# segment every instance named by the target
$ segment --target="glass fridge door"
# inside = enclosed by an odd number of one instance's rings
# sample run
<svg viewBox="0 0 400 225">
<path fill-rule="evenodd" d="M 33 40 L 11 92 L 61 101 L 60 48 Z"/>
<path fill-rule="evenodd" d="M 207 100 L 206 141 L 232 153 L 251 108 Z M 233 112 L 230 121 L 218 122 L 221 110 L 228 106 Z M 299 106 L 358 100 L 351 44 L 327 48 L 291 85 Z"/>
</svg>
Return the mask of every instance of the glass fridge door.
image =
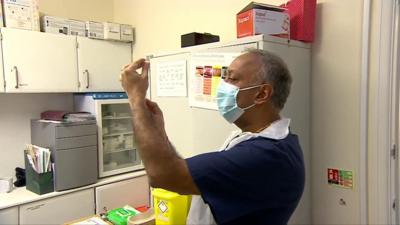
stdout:
<svg viewBox="0 0 400 225">
<path fill-rule="evenodd" d="M 99 121 L 101 124 L 99 133 L 101 140 L 101 146 L 99 146 L 99 161 L 100 169 L 99 173 L 100 177 L 108 176 L 131 171 L 143 168 L 137 149 L 137 146 L 134 139 L 132 125 L 132 119 L 129 104 L 127 100 L 124 102 L 104 103 L 100 104 L 101 108 L 101 121 Z"/>
</svg>

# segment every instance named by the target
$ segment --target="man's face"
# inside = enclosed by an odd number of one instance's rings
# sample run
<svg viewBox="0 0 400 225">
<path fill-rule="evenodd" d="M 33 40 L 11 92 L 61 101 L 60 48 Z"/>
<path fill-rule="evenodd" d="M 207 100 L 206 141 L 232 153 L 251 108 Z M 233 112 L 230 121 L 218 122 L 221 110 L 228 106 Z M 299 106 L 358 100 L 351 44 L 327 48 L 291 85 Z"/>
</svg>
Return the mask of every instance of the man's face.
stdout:
<svg viewBox="0 0 400 225">
<path fill-rule="evenodd" d="M 244 88 L 256 85 L 261 83 L 259 80 L 257 83 L 256 74 L 259 70 L 261 65 L 261 61 L 254 54 L 248 53 L 244 53 L 246 54 L 241 55 L 234 60 L 229 66 L 227 75 L 225 79 L 226 82 L 234 85 L 240 88 Z M 253 104 L 254 99 L 258 89 L 254 88 L 255 89 L 246 90 L 242 91 L 238 94 L 237 99 L 238 106 L 243 108 Z"/>
</svg>

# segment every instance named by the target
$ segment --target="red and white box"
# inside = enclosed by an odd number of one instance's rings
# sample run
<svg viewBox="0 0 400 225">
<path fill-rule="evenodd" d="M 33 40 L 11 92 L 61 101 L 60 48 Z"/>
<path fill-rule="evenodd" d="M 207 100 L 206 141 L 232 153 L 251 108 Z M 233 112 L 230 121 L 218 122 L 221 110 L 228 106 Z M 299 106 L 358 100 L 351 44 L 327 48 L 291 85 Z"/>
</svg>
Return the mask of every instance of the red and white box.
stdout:
<svg viewBox="0 0 400 225">
<path fill-rule="evenodd" d="M 290 18 L 285 8 L 280 7 L 261 3 L 251 2 L 237 14 L 237 36 L 238 38 L 255 35 L 262 34 L 270 35 L 285 38 L 289 38 L 290 34 Z"/>
<path fill-rule="evenodd" d="M 316 7 L 316 0 L 291 0 L 285 4 L 281 6 L 287 9 L 290 16 L 290 39 L 297 40 L 305 42 L 313 42 L 314 40 L 315 27 Z"/>
</svg>

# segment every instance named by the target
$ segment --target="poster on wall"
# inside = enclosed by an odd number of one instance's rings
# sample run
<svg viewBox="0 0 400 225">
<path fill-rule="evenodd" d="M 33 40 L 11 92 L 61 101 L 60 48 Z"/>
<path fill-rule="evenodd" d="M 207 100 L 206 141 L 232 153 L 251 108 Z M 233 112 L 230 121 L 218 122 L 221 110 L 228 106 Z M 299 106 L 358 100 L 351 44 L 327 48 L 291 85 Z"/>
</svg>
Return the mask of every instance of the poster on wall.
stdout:
<svg viewBox="0 0 400 225">
<path fill-rule="evenodd" d="M 216 95 L 218 87 L 222 79 L 224 79 L 225 75 L 230 64 L 241 53 L 195 53 L 191 55 L 190 63 L 189 78 L 189 104 L 191 107 L 195 107 L 207 109 L 217 110 Z"/>
<path fill-rule="evenodd" d="M 187 78 L 186 73 L 187 71 L 186 60 L 178 60 L 180 61 L 162 62 L 158 63 L 156 68 L 157 72 L 157 95 L 161 97 L 174 97 L 172 96 L 181 97 L 187 97 Z"/>
</svg>

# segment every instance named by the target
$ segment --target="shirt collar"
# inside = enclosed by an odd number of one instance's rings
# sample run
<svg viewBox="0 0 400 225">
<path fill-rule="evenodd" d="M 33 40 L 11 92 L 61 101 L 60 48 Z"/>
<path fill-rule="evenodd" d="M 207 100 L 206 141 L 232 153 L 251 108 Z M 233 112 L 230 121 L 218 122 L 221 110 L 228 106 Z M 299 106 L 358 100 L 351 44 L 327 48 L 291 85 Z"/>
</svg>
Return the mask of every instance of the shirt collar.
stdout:
<svg viewBox="0 0 400 225">
<path fill-rule="evenodd" d="M 258 133 L 247 132 L 243 132 L 240 130 L 233 131 L 230 136 L 225 142 L 221 149 L 222 150 L 227 150 L 239 143 L 248 140 L 252 138 L 260 137 L 264 137 L 277 140 L 283 139 L 287 137 L 289 133 L 290 118 L 284 118 L 279 120 L 275 121 L 269 126 L 260 132 Z"/>
<path fill-rule="evenodd" d="M 258 136 L 262 136 L 267 138 L 274 139 L 278 140 L 286 138 L 288 136 L 289 132 L 290 119 L 288 118 L 282 118 L 282 119 L 275 121 L 269 126 L 260 132 Z"/>
</svg>

